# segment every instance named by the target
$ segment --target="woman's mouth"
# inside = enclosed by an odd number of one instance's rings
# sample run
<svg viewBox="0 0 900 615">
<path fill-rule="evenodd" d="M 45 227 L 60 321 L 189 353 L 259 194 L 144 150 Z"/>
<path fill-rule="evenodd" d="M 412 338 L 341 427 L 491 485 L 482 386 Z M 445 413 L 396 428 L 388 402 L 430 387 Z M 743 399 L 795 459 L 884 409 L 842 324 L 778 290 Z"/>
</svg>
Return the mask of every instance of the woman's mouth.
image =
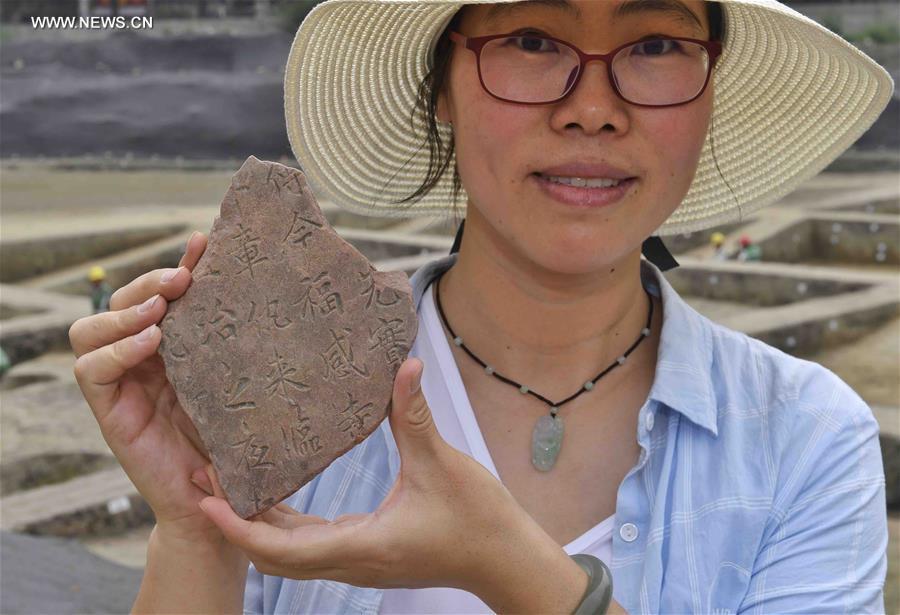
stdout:
<svg viewBox="0 0 900 615">
<path fill-rule="evenodd" d="M 606 178 L 587 178 L 552 176 L 545 175 L 541 173 L 532 173 L 542 191 L 555 200 L 567 205 L 585 208 L 601 207 L 615 203 L 622 199 L 636 182 L 637 178 L 633 177 L 621 180 Z"/>
</svg>

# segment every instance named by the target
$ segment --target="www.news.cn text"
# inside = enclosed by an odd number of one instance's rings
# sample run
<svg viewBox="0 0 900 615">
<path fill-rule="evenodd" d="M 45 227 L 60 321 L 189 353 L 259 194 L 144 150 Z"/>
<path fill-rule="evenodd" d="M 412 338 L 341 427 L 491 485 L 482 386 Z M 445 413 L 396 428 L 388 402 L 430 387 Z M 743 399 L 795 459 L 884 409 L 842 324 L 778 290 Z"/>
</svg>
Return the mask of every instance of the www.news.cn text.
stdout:
<svg viewBox="0 0 900 615">
<path fill-rule="evenodd" d="M 153 27 L 153 16 L 134 16 L 128 17 L 119 15 L 117 16 L 89 16 L 85 17 L 63 16 L 32 16 L 31 21 L 33 29 L 149 29 Z"/>
</svg>

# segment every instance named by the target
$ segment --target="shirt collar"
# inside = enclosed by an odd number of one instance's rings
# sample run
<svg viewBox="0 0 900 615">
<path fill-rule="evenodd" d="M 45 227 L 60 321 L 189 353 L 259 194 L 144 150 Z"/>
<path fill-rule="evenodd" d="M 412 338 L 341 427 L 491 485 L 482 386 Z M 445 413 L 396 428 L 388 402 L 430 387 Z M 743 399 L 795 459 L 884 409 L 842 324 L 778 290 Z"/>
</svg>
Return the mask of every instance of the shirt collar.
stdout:
<svg viewBox="0 0 900 615">
<path fill-rule="evenodd" d="M 651 293 L 661 298 L 663 306 L 663 319 L 654 380 L 648 396 L 679 413 L 717 436 L 717 410 L 712 381 L 712 335 L 709 321 L 685 302 L 674 289 L 657 266 L 647 260 L 641 259 L 642 283 Z M 427 263 L 418 269 L 410 279 L 416 312 L 428 283 L 455 263 L 459 253 L 452 253 Z"/>
<path fill-rule="evenodd" d="M 647 289 L 661 298 L 663 306 L 663 319 L 654 378 L 649 397 L 667 406 L 717 436 L 717 408 L 712 379 L 712 338 L 711 323 L 682 299 L 656 265 L 649 261 L 641 259 L 642 282 Z"/>
</svg>

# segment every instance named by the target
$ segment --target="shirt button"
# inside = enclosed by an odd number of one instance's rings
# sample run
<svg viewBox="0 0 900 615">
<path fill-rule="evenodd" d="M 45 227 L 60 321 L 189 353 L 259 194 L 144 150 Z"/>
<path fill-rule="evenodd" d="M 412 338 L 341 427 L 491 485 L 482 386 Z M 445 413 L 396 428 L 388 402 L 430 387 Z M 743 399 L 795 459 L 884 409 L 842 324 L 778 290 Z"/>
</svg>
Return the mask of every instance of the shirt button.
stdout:
<svg viewBox="0 0 900 615">
<path fill-rule="evenodd" d="M 620 528 L 619 532 L 622 539 L 626 542 L 632 542 L 637 538 L 638 534 L 638 529 L 636 525 L 632 523 L 624 523 Z"/>
<path fill-rule="evenodd" d="M 655 419 L 653 413 L 647 413 L 645 417 L 645 424 L 647 431 L 652 431 L 654 424 Z"/>
</svg>

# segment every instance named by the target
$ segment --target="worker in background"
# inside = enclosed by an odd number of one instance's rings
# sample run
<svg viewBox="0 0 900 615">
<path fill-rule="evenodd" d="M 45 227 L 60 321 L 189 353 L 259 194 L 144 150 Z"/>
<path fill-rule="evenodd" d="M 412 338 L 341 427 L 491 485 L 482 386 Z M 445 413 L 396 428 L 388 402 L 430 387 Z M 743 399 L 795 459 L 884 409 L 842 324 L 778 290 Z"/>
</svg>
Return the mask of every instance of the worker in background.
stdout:
<svg viewBox="0 0 900 615">
<path fill-rule="evenodd" d="M 753 243 L 749 236 L 743 234 L 740 238 L 740 244 L 741 248 L 738 256 L 738 260 L 743 261 L 759 261 L 761 258 L 761 251 L 759 246 Z"/>
<path fill-rule="evenodd" d="M 723 233 L 719 232 L 715 232 L 710 236 L 711 243 L 714 248 L 714 260 L 727 260 L 728 257 L 724 247 L 725 237 Z"/>
<path fill-rule="evenodd" d="M 1 346 L 0 349 L 0 378 L 2 378 L 11 366 L 11 362 L 8 356 Z"/>
<path fill-rule="evenodd" d="M 105 312 L 109 310 L 109 301 L 112 294 L 112 289 L 105 280 L 106 276 L 105 271 L 101 266 L 95 266 L 90 269 L 88 276 L 92 286 L 91 297 L 93 313 Z"/>
</svg>

